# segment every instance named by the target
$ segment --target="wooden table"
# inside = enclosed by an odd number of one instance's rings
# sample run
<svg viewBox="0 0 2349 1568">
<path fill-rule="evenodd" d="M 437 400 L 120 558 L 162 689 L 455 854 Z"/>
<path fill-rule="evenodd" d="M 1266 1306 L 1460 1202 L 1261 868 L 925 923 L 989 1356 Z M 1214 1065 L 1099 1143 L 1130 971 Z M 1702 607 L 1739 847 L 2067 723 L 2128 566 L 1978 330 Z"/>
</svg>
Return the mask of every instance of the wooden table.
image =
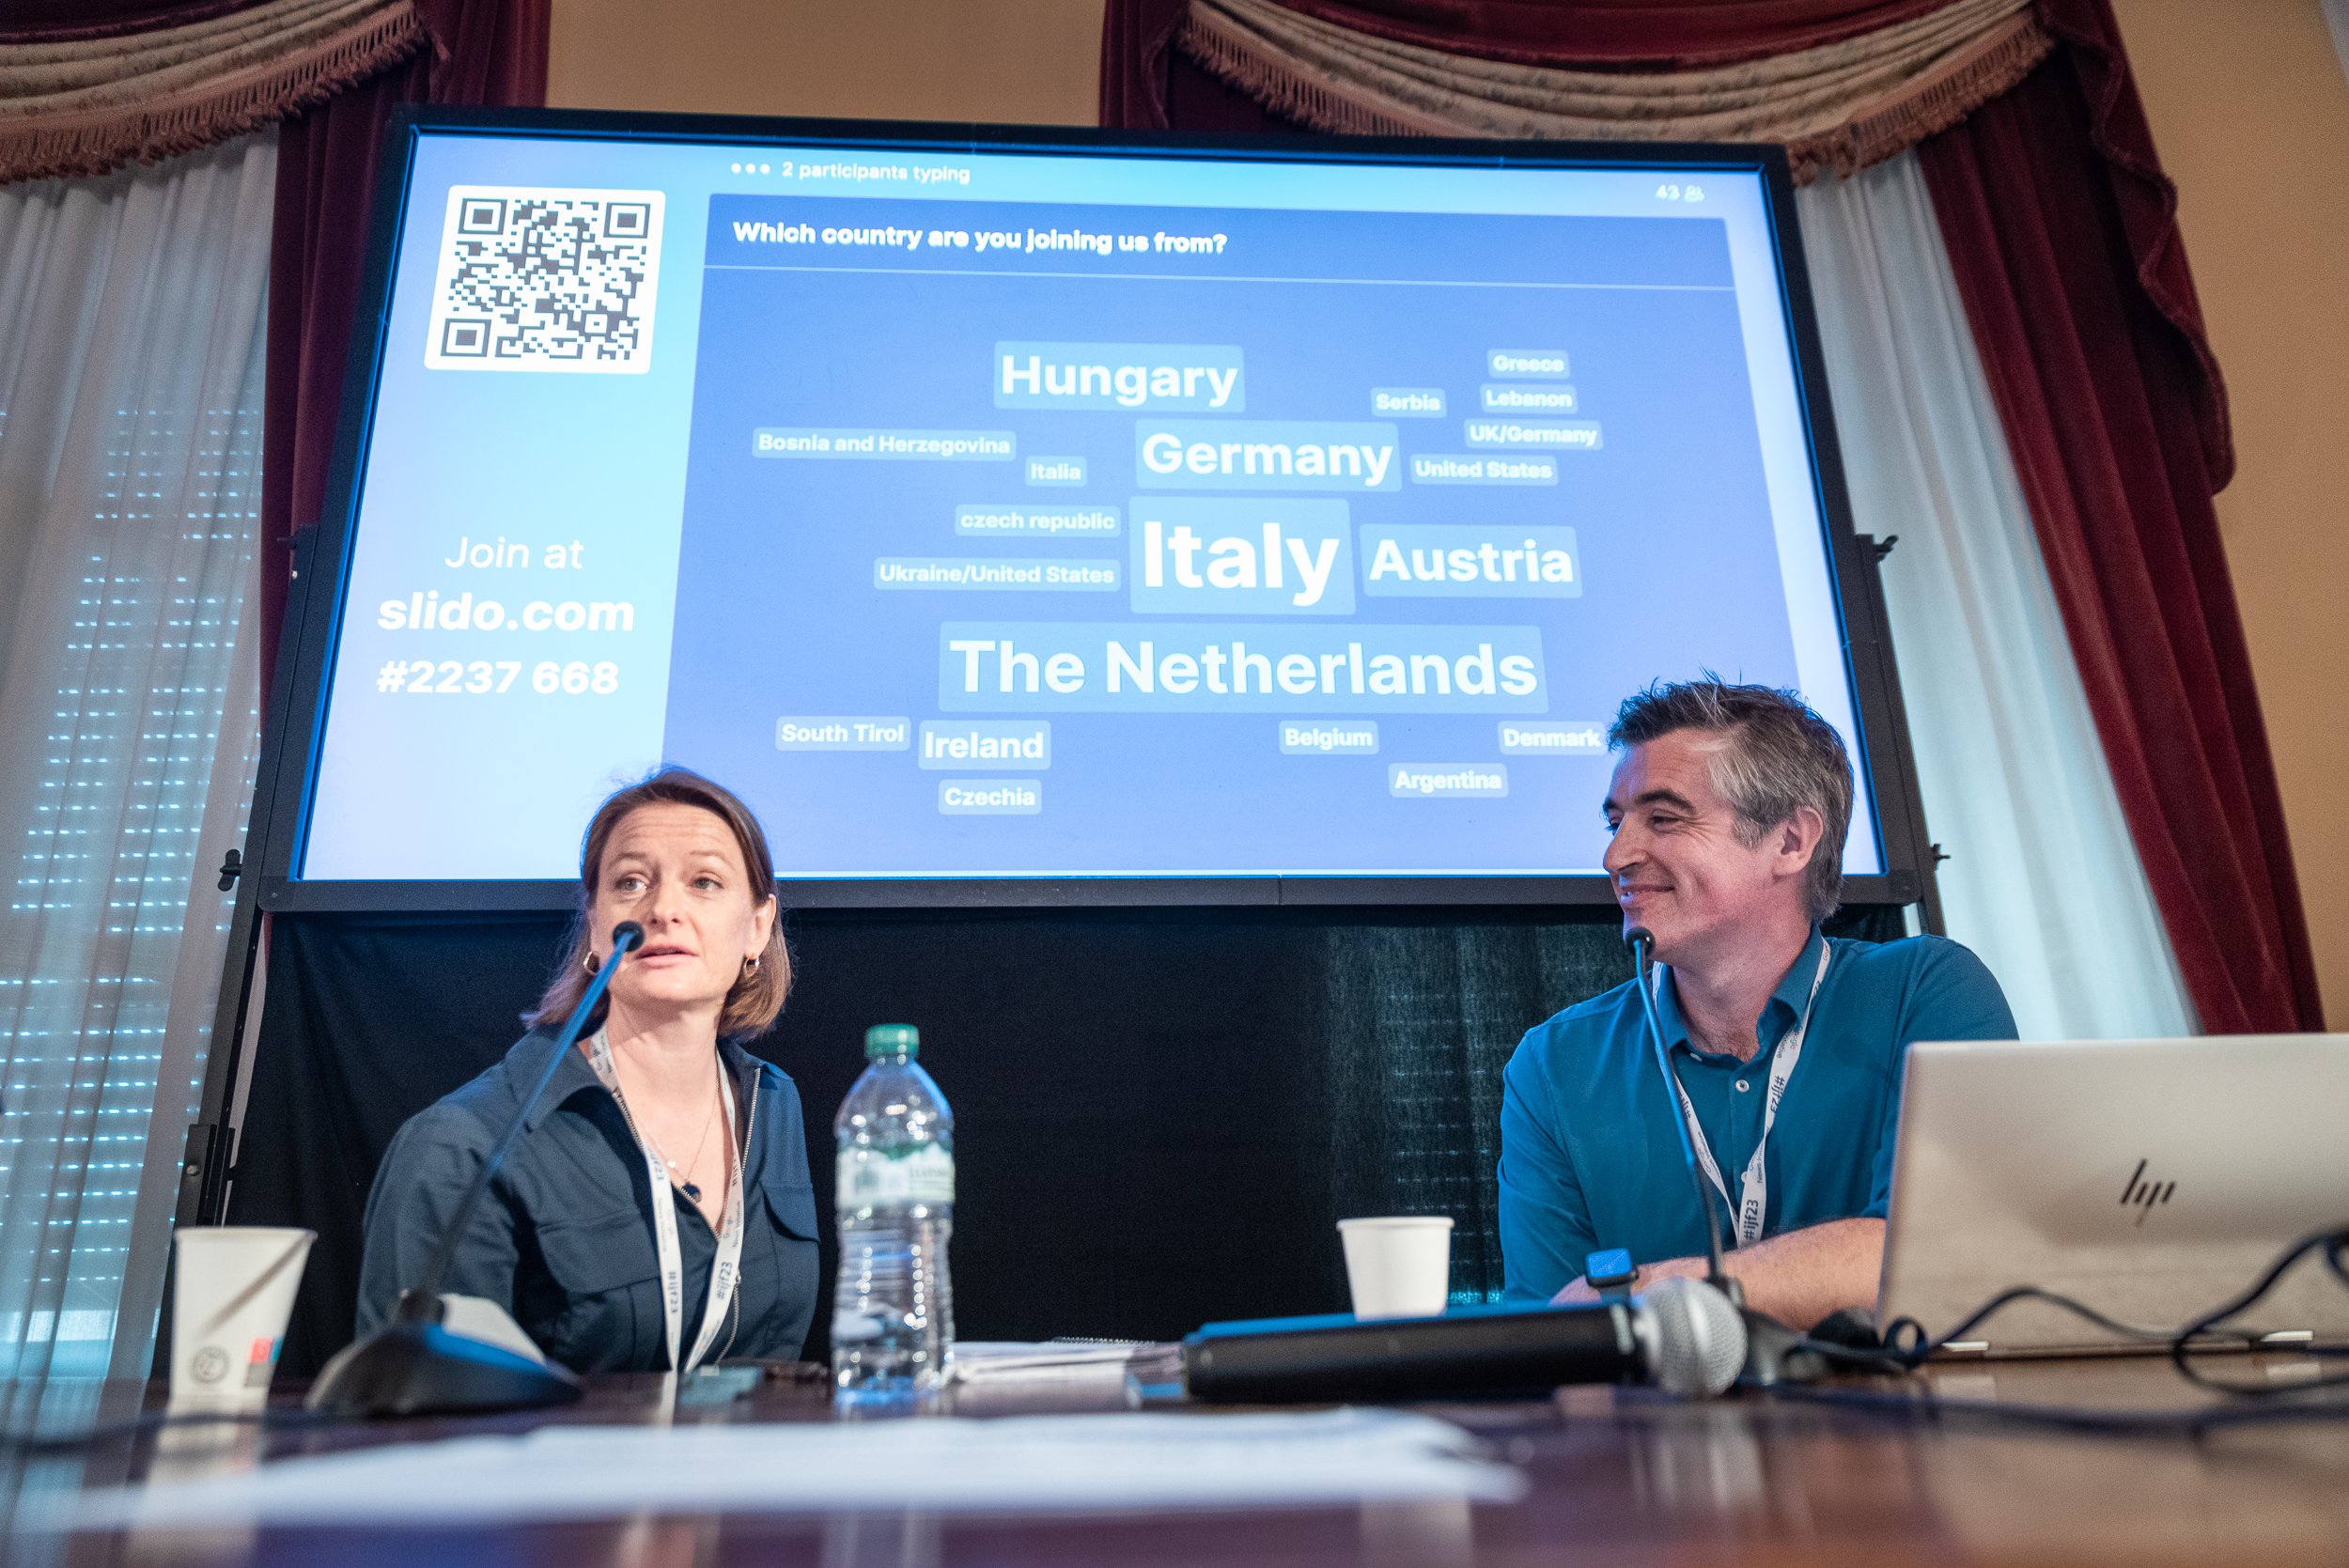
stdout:
<svg viewBox="0 0 2349 1568">
<path fill-rule="evenodd" d="M 1531 1480 L 1522 1502 L 1012 1519 L 873 1514 L 829 1518 L 736 1516 L 447 1529 L 274 1529 L 259 1531 L 10 1535 L 8 1564 L 609 1564 L 623 1568 L 782 1563 L 821 1568 L 1210 1564 L 1461 1568 L 1518 1563 L 1937 1563 L 2349 1564 L 2349 1421 L 2231 1428 L 2199 1436 L 2106 1436 L 1872 1414 L 1752 1393 L 1712 1405 L 1676 1404 L 1643 1390 L 1582 1388 L 1542 1401 L 1430 1407 L 1477 1432 Z M 598 1378 L 583 1405 L 549 1416 L 303 1430 L 248 1430 L 190 1450 L 181 1433 L 142 1433 L 72 1454 L 7 1460 L 11 1492 L 24 1497 L 250 1464 L 260 1458 L 556 1421 L 644 1421 L 658 1411 L 659 1378 Z M 2131 1359 L 1965 1366 L 1930 1374 L 1946 1397 L 2147 1408 L 2194 1404 L 2165 1362 Z M 677 1421 L 827 1421 L 824 1389 L 770 1384 L 729 1405 L 677 1412 Z M 2237 1361 L 2231 1372 L 2288 1377 L 2313 1365 L 2295 1357 Z M 109 1390 L 117 1415 L 152 1394 L 132 1387 Z"/>
</svg>

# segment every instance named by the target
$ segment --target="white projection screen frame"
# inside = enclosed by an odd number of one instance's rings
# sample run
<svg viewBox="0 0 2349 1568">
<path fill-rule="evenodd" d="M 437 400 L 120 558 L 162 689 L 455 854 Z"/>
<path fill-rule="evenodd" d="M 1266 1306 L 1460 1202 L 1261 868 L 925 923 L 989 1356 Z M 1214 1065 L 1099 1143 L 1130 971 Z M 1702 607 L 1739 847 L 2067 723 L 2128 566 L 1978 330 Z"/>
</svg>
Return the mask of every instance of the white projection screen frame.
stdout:
<svg viewBox="0 0 2349 1568">
<path fill-rule="evenodd" d="M 1783 154 L 1769 147 L 1240 139 L 524 111 L 410 110 L 389 129 L 326 508 L 298 551 L 250 837 L 262 909 L 549 908 L 568 904 L 585 815 L 605 790 L 669 760 L 739 790 L 767 821 L 786 903 L 823 906 L 1603 904 L 1604 730 L 1617 701 L 1649 680 L 1718 673 L 1799 688 L 1851 745 L 1861 801 L 1846 848 L 1848 903 L 1929 898 L 1924 832 L 1871 551 L 1852 532 Z"/>
</svg>

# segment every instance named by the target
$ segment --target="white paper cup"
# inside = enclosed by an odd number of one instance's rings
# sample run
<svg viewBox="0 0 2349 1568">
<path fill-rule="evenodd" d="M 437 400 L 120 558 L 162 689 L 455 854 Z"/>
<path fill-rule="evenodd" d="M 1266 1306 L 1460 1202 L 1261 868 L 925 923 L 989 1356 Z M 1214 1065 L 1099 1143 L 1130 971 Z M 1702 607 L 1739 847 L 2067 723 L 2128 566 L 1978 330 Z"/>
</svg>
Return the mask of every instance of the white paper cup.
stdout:
<svg viewBox="0 0 2349 1568">
<path fill-rule="evenodd" d="M 317 1233 L 306 1229 L 257 1227 L 191 1227 L 177 1231 L 170 1405 L 183 1408 L 257 1409 L 263 1405 L 306 1258 Z"/>
<path fill-rule="evenodd" d="M 1339 1220 L 1355 1314 L 1360 1320 L 1438 1315 L 1446 1309 L 1449 1292 L 1449 1247 L 1453 1219 L 1443 1217 L 1391 1217 Z"/>
</svg>

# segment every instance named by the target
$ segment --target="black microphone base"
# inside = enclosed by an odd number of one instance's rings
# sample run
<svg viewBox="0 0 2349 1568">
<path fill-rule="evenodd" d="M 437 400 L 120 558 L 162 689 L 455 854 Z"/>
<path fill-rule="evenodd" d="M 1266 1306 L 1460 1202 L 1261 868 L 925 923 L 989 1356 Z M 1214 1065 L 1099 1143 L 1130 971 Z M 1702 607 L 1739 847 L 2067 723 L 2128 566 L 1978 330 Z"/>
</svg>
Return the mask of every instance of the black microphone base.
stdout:
<svg viewBox="0 0 2349 1568">
<path fill-rule="evenodd" d="M 513 1410 L 568 1404 L 581 1399 L 583 1386 L 570 1373 L 478 1340 L 451 1333 L 435 1322 L 397 1318 L 344 1349 L 327 1364 L 304 1402 L 312 1412 L 350 1419 Z"/>
<path fill-rule="evenodd" d="M 1833 1370 L 1826 1358 L 1814 1351 L 1800 1347 L 1808 1336 L 1777 1319 L 1742 1305 L 1739 1309 L 1747 1329 L 1747 1356 L 1740 1384 L 1764 1387 L 1781 1384 L 1804 1384 L 1817 1381 Z"/>
</svg>

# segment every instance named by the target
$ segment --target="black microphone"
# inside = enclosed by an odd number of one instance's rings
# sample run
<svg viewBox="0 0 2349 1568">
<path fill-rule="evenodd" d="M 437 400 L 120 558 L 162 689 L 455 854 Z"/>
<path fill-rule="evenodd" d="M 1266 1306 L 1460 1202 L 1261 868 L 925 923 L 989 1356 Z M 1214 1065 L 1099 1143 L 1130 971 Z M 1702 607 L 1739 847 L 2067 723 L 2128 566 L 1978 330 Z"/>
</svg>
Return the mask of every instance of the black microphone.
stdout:
<svg viewBox="0 0 2349 1568">
<path fill-rule="evenodd" d="M 622 958 L 645 942 L 644 927 L 630 920 L 614 927 L 611 957 L 598 969 L 562 1028 L 538 1077 L 458 1206 L 417 1285 L 403 1291 L 390 1321 L 330 1359 L 304 1403 L 307 1409 L 348 1418 L 536 1407 L 576 1401 L 583 1386 L 568 1370 L 443 1328 L 445 1307 L 440 1289 L 478 1203 L 525 1131 L 532 1111 L 606 991 Z"/>
<path fill-rule="evenodd" d="M 1725 1273 L 1723 1241 L 1718 1215 L 1700 1167 L 1681 1107 L 1680 1091 L 1661 1029 L 1654 984 L 1651 977 L 1654 936 L 1645 926 L 1630 925 L 1624 932 L 1624 939 L 1631 948 L 1635 958 L 1636 986 L 1640 994 L 1645 1027 L 1669 1098 L 1670 1120 L 1678 1136 L 1685 1167 L 1705 1224 L 1708 1269 L 1707 1281 L 1742 1308 L 1742 1291 Z"/>
<path fill-rule="evenodd" d="M 1631 1383 L 1654 1385 L 1681 1397 L 1714 1397 L 1735 1383 L 1747 1360 L 1746 1325 L 1727 1296 L 1703 1281 L 1672 1276 L 1632 1297 L 1588 1306 L 1475 1310 L 1425 1318 L 1362 1321 L 1336 1318 L 1209 1324 L 1184 1341 L 1185 1385 L 1191 1398 L 1212 1403 L 1273 1404 L 1405 1400 L 1547 1391 L 1569 1384 Z"/>
</svg>

